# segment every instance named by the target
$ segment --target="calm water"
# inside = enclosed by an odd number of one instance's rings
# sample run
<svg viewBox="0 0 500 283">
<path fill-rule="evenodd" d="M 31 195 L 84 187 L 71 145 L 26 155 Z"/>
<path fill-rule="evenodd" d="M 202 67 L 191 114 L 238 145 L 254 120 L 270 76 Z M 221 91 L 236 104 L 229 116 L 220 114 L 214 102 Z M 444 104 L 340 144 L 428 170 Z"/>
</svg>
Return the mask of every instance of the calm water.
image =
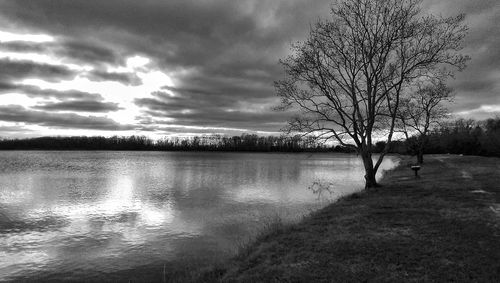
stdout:
<svg viewBox="0 0 500 283">
<path fill-rule="evenodd" d="M 163 274 L 176 262 L 190 263 L 214 261 L 233 253 L 238 247 L 279 216 L 287 221 L 297 219 L 305 213 L 324 205 L 336 197 L 362 187 L 362 164 L 356 155 L 332 154 L 281 154 L 150 152 L 27 152 L 7 151 L 0 154 L 0 281 L 25 279 L 88 280 L 133 278 L 134 274 L 147 272 L 151 278 L 161 280 Z M 332 189 L 316 195 L 309 188 L 315 181 L 325 185 L 331 183 Z M 386 158 L 382 167 L 387 170 L 395 165 L 395 158 Z"/>
</svg>

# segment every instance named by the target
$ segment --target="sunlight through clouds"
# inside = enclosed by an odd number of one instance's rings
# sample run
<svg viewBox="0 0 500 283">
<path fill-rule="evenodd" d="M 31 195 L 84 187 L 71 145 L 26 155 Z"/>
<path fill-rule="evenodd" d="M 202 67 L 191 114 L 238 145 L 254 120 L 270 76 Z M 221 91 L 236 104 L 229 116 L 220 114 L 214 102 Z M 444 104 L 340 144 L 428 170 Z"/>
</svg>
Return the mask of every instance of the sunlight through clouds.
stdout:
<svg viewBox="0 0 500 283">
<path fill-rule="evenodd" d="M 119 103 L 119 105 L 123 109 L 116 112 L 106 114 L 106 116 L 111 118 L 122 124 L 134 124 L 136 121 L 135 117 L 141 115 L 140 109 L 133 102 L 134 99 L 144 97 L 151 97 L 150 93 L 158 90 L 162 87 L 166 85 L 172 86 L 173 84 L 169 76 L 158 70 L 150 70 L 143 68 L 146 64 L 150 62 L 150 59 L 143 57 L 133 57 L 127 60 L 127 70 L 130 71 L 142 70 L 135 73 L 141 80 L 143 84 L 136 86 L 128 86 L 118 82 L 106 81 L 99 82 L 90 80 L 81 76 L 76 77 L 74 80 L 63 81 L 55 83 L 37 79 L 24 79 L 21 84 L 35 85 L 45 89 L 51 89 L 63 91 L 72 90 L 76 90 L 101 94 L 106 101 Z"/>
<path fill-rule="evenodd" d="M 132 56 L 134 57 L 129 57 L 126 61 L 126 63 L 127 67 L 133 70 L 138 69 L 144 67 L 151 62 L 151 59 L 141 56 Z"/>
<path fill-rule="evenodd" d="M 67 67 L 72 70 L 79 71 L 89 71 L 93 70 L 93 67 L 89 65 L 80 65 L 69 63 L 66 60 L 54 58 L 55 57 L 43 54 L 31 53 L 26 53 L 4 52 L 0 51 L 0 59 L 9 59 L 23 61 L 29 61 L 38 63 L 42 63 L 56 66 L 58 65 Z"/>
<path fill-rule="evenodd" d="M 52 42 L 56 39 L 54 37 L 46 34 L 23 34 L 13 33 L 2 31 L 0 31 L 0 42 L 25 41 L 39 43 Z"/>
<path fill-rule="evenodd" d="M 209 1 L 201 4 L 195 1 L 118 1 L 75 1 L 65 1 L 56 6 L 49 0 L 17 0 L 13 1 L 0 1 L 0 21 L 6 23 L 0 32 L 0 60 L 4 65 L 0 86 L 1 105 L 12 103 L 30 109 L 34 106 L 52 116 L 72 111 L 57 108 L 58 105 L 71 103 L 74 108 L 92 103 L 97 106 L 94 112 L 83 106 L 73 113 L 82 116 L 106 117 L 128 127 L 128 131 L 117 130 L 103 131 L 102 127 L 95 130 L 83 129 L 81 133 L 106 134 L 141 134 L 149 136 L 191 134 L 190 126 L 199 134 L 252 132 L 279 132 L 294 113 L 272 111 L 273 107 L 280 103 L 272 83 L 283 76 L 283 70 L 278 61 L 289 53 L 290 43 L 305 38 L 311 24 L 319 19 L 328 17 L 331 0 L 306 1 Z M 494 0 L 424 0 L 423 12 L 448 15 L 467 14 L 466 20 L 470 28 L 464 47 L 473 59 L 466 70 L 449 83 L 456 91 L 456 103 L 450 106 L 451 111 L 472 118 L 481 118 L 498 114 L 498 110 L 480 109 L 484 105 L 498 105 L 498 77 L 492 76 L 499 71 L 498 30 L 494 23 L 498 22 L 499 7 Z M 66 97 L 62 94 L 52 95 L 45 93 L 51 89 L 63 91 L 77 90 L 102 96 L 102 100 L 90 97 Z M 79 131 L 79 126 L 68 123 L 67 127 L 53 128 L 46 126 L 37 135 L 57 133 L 63 135 Z M 43 95 L 30 94 L 28 102 L 23 96 L 24 87 L 18 87 L 19 82 L 42 88 Z M 106 112 L 102 110 L 104 104 L 116 103 L 116 107 Z M 16 71 L 12 75 L 6 66 Z M 20 116 L 15 122 L 23 122 Z"/>
<path fill-rule="evenodd" d="M 467 117 L 474 116 L 484 118 L 488 118 L 492 116 L 492 114 L 498 116 L 500 115 L 500 104 L 496 105 L 483 105 L 478 108 L 470 110 L 457 112 L 454 114 L 458 116 Z"/>
<path fill-rule="evenodd" d="M 144 116 L 141 109 L 134 103 L 134 99 L 151 97 L 151 93 L 159 90 L 165 86 L 173 86 L 172 79 L 162 71 L 152 65 L 152 59 L 142 56 L 129 56 L 124 61 L 126 65 L 114 66 L 110 64 L 105 64 L 106 68 L 98 70 L 104 74 L 110 73 L 116 76 L 134 74 L 140 80 L 140 84 L 128 85 L 120 81 L 104 80 L 95 80 L 88 77 L 89 73 L 96 71 L 96 67 L 88 64 L 79 65 L 68 63 L 68 58 L 56 58 L 48 54 L 9 52 L 0 51 L 0 60 L 8 60 L 9 64 L 16 64 L 21 65 L 21 69 L 27 73 L 25 77 L 21 77 L 12 83 L 18 85 L 39 87 L 42 92 L 55 91 L 65 92 L 74 91 L 100 95 L 103 99 L 102 103 L 116 103 L 119 110 L 106 113 L 96 113 L 80 111 L 82 115 L 89 115 L 109 118 L 123 125 L 136 125 L 138 117 Z M 55 97 L 42 96 L 34 98 L 33 95 L 24 93 L 22 88 L 3 89 L 0 105 L 19 105 L 25 107 L 34 107 L 43 101 L 57 101 Z M 34 76 L 29 77 L 35 68 L 39 68 L 37 64 L 42 64 L 46 68 L 66 68 L 71 71 L 75 72 L 75 78 L 68 80 L 50 81 Z M 33 127 L 49 135 L 57 135 L 64 134 L 69 135 L 77 133 L 95 135 L 93 130 L 55 129 L 39 127 Z M 55 41 L 50 37 L 30 37 L 13 34 L 8 34 L 10 39 L 17 40 L 21 38 L 25 40 L 36 40 L 40 42 Z M 134 131 L 125 131 L 120 134 L 141 134 Z M 100 134 L 111 135 L 115 133 L 102 130 Z M 26 129 L 30 128 L 30 124 L 26 124 Z"/>
</svg>

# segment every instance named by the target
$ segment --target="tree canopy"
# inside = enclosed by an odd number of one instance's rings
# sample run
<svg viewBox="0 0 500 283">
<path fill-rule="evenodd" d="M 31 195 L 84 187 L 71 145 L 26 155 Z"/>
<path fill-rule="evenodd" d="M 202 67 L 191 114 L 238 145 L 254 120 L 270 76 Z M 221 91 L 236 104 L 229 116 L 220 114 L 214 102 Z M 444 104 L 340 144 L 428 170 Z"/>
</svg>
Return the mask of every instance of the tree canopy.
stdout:
<svg viewBox="0 0 500 283">
<path fill-rule="evenodd" d="M 432 129 L 434 129 L 440 125 L 440 123 L 450 116 L 449 112 L 444 103 L 452 101 L 452 89 L 448 87 L 442 82 L 438 82 L 435 84 L 431 84 L 423 86 L 419 86 L 416 91 L 402 98 L 398 113 L 398 130 L 404 133 L 407 141 L 414 152 L 417 156 L 417 160 L 419 164 L 423 164 L 423 159 L 424 149 L 428 141 L 428 135 Z"/>
<path fill-rule="evenodd" d="M 351 146 L 362 156 L 365 169 L 366 187 L 377 186 L 375 175 L 388 149 L 384 150 L 375 163 L 371 160 L 376 137 L 384 137 L 388 147 L 392 139 L 402 96 L 418 82 L 430 78 L 445 78 L 452 75 L 453 71 L 463 69 L 468 58 L 460 53 L 462 47 L 461 43 L 467 32 L 467 27 L 462 24 L 464 15 L 446 18 L 423 14 L 420 8 L 420 0 L 344 0 L 332 3 L 330 19 L 318 21 L 311 29 L 308 38 L 304 41 L 292 45 L 292 54 L 281 61 L 286 76 L 274 84 L 282 101 L 281 109 L 296 108 L 300 113 L 289 121 L 286 131 L 312 135 L 320 139 L 334 139 L 342 145 Z"/>
</svg>

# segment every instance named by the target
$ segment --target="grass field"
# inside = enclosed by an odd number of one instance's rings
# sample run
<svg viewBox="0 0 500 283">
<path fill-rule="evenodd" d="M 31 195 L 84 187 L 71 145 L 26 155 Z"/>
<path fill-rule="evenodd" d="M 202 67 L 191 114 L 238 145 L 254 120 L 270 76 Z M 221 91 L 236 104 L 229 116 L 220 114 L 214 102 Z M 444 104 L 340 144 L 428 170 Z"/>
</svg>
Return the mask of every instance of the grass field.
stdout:
<svg viewBox="0 0 500 283">
<path fill-rule="evenodd" d="M 490 158 L 443 155 L 426 156 L 426 162 L 420 172 L 420 178 L 416 179 L 409 167 L 409 161 L 403 161 L 400 166 L 386 175 L 382 182 L 383 187 L 349 196 L 313 214 L 297 224 L 277 226 L 243 250 L 233 260 L 198 277 L 196 281 L 251 282 L 356 282 L 366 281 L 401 282 L 444 281 L 467 282 L 500 282 L 500 158 Z"/>
</svg>

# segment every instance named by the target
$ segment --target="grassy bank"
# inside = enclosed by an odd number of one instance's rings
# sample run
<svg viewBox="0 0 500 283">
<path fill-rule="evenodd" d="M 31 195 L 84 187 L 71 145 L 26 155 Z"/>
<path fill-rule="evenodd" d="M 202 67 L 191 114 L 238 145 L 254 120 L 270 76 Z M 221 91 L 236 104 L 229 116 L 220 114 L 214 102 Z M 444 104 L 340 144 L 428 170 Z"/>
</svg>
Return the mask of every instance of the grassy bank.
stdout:
<svg viewBox="0 0 500 283">
<path fill-rule="evenodd" d="M 440 155 L 428 157 L 420 173 L 421 178 L 415 179 L 406 161 L 396 169 L 388 173 L 382 182 L 383 187 L 349 196 L 317 212 L 298 224 L 279 227 L 259 238 L 230 262 L 199 277 L 198 281 L 285 282 L 295 282 L 404 281 L 425 281 L 500 282 L 500 159 L 493 158 Z"/>
</svg>

